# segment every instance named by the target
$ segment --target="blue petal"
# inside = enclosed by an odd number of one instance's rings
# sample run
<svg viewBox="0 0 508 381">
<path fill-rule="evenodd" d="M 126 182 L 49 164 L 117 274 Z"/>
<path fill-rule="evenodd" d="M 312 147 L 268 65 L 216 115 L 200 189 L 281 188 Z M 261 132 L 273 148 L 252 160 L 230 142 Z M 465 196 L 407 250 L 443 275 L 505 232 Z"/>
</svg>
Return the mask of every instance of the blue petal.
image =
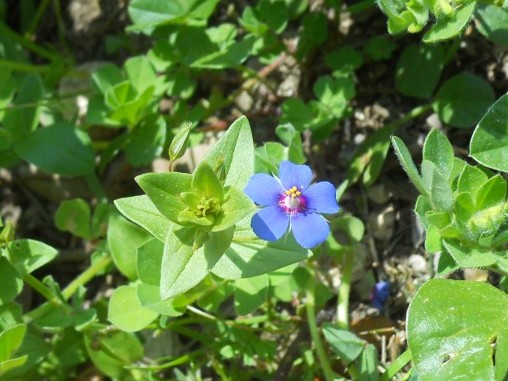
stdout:
<svg viewBox="0 0 508 381">
<path fill-rule="evenodd" d="M 327 221 L 321 215 L 312 213 L 291 216 L 291 228 L 297 242 L 304 248 L 311 248 L 325 241 L 330 231 Z"/>
<path fill-rule="evenodd" d="M 304 195 L 306 199 L 308 209 L 320 213 L 332 214 L 338 212 L 339 208 L 338 204 L 336 200 L 336 191 L 333 185 L 329 182 L 323 181 L 324 182 L 319 182 L 312 185 L 306 190 L 305 189 Z"/>
<path fill-rule="evenodd" d="M 289 216 L 285 213 L 277 206 L 269 206 L 262 209 L 254 215 L 251 221 L 251 226 L 257 236 L 268 241 L 274 241 L 280 238 L 287 230 L 289 223 Z"/>
<path fill-rule="evenodd" d="M 276 205 L 281 194 L 284 190 L 279 182 L 274 178 L 266 174 L 254 174 L 250 179 L 244 191 L 255 203 L 263 206 Z"/>
<path fill-rule="evenodd" d="M 311 170 L 308 166 L 304 165 L 298 165 L 288 161 L 284 161 L 280 163 L 279 172 L 279 177 L 281 182 L 285 189 L 289 189 L 295 186 L 300 190 L 306 189 L 310 183 L 312 178 L 312 174 Z"/>
</svg>

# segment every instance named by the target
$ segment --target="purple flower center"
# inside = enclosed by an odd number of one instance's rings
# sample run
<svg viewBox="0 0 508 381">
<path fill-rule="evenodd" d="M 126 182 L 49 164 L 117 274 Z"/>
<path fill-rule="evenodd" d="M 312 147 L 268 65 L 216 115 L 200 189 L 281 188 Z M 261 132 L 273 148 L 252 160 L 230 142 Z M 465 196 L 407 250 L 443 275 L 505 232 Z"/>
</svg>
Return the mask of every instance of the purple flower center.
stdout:
<svg viewBox="0 0 508 381">
<path fill-rule="evenodd" d="M 307 202 L 305 197 L 299 189 L 295 185 L 291 188 L 281 193 L 278 201 L 278 205 L 286 214 L 291 216 L 299 214 L 306 210 Z"/>
</svg>

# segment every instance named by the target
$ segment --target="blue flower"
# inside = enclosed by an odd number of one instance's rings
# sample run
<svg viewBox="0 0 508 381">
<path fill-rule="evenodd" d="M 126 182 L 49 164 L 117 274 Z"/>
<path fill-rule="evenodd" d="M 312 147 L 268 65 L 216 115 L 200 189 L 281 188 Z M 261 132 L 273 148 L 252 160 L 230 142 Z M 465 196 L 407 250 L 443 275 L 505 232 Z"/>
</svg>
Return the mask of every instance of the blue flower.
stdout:
<svg viewBox="0 0 508 381">
<path fill-rule="evenodd" d="M 254 202 L 263 207 L 252 217 L 251 226 L 257 236 L 268 241 L 274 241 L 282 237 L 288 228 L 292 231 L 297 242 L 304 248 L 311 248 L 325 241 L 330 231 L 329 225 L 321 213 L 328 214 L 338 213 L 339 209 L 336 199 L 336 192 L 334 186 L 328 182 L 320 182 L 310 185 L 312 174 L 311 170 L 308 166 L 294 164 L 288 161 L 282 161 L 279 168 L 279 177 L 262 174 L 256 174 L 252 176 L 244 191 Z"/>
<path fill-rule="evenodd" d="M 390 295 L 391 288 L 391 284 L 386 281 L 377 282 L 372 291 L 371 296 L 373 306 L 383 312 L 384 306 Z"/>
</svg>

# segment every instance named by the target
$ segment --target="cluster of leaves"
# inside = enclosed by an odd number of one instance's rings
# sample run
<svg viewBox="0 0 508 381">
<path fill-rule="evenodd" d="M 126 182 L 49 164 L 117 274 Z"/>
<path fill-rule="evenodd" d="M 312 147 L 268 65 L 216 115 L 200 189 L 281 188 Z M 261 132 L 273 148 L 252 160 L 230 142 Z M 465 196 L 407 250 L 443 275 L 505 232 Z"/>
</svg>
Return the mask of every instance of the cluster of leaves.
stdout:
<svg viewBox="0 0 508 381">
<path fill-rule="evenodd" d="M 446 0 L 426 1 L 380 0 L 379 5 L 388 18 L 388 31 L 394 34 L 403 32 L 416 33 L 421 31 L 432 18 L 434 22 L 423 35 L 423 41 L 427 43 L 433 43 L 453 38 L 462 33 L 476 12 L 478 21 L 483 24 L 479 29 L 487 38 L 506 46 L 506 41 L 499 37 L 506 33 L 502 23 L 506 21 L 506 10 L 508 6 L 504 0 L 483 2 L 473 0 L 463 1 L 450 1 Z"/>
<path fill-rule="evenodd" d="M 478 164 L 472 165 L 454 155 L 453 148 L 446 136 L 437 130 L 431 130 L 424 143 L 420 173 L 415 165 L 405 144 L 397 137 L 392 138 L 393 146 L 404 169 L 420 194 L 416 203 L 415 210 L 426 231 L 425 249 L 430 253 L 439 253 L 438 274 L 444 275 L 459 269 L 470 268 L 486 268 L 501 274 L 506 278 L 508 274 L 506 247 L 508 243 L 508 217 L 507 181 L 501 173 L 495 173 L 491 169 L 507 172 L 508 168 L 503 157 L 508 150 L 508 107 L 506 94 L 493 105 L 481 120 L 473 133 L 470 144 L 470 155 Z M 504 379 L 508 371 L 505 366 L 508 353 L 503 346 L 496 344 L 507 336 L 508 332 L 499 319 L 499 314 L 507 306 L 508 296 L 490 285 L 463 281 L 432 280 L 422 287 L 415 297 L 408 312 L 408 342 L 417 371 L 423 379 L 434 377 L 436 368 L 440 367 L 440 378 L 455 379 L 472 367 L 476 376 L 483 379 Z M 472 349 L 477 353 L 473 361 L 468 354 Z M 456 340 L 462 340 L 460 345 L 450 346 Z M 459 326 L 465 330 L 457 334 Z M 449 308 L 455 311 L 450 317 Z M 478 324 L 480 315 L 482 324 Z"/>
</svg>

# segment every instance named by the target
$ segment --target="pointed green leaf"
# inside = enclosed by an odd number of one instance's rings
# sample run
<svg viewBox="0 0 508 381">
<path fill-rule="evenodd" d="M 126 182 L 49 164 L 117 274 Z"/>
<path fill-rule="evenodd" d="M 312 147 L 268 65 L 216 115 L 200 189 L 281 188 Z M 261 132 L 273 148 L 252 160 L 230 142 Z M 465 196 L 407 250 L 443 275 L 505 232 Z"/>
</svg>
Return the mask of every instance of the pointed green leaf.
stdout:
<svg viewBox="0 0 508 381">
<path fill-rule="evenodd" d="M 263 240 L 254 235 L 250 226 L 251 216 L 248 216 L 238 224 L 231 245 L 212 269 L 212 273 L 224 279 L 233 279 L 246 278 L 271 272 L 287 266 L 291 264 L 297 263 L 309 258 L 313 253 L 309 250 L 303 249 L 294 239 L 292 235 L 286 236 L 277 241 L 269 242 Z"/>
<path fill-rule="evenodd" d="M 15 298 L 22 290 L 23 286 L 23 281 L 19 276 L 16 270 L 6 258 L 0 256 L 0 279 L 2 279 L 2 287 L 0 287 L 0 305 L 8 302 Z"/>
<path fill-rule="evenodd" d="M 217 201 L 222 202 L 224 198 L 224 190 L 222 185 L 219 179 L 213 169 L 206 162 L 202 162 L 196 169 L 193 174 L 192 179 L 192 189 L 202 196 L 208 199 L 215 198 Z"/>
<path fill-rule="evenodd" d="M 493 206 L 504 201 L 506 196 L 507 188 L 506 180 L 499 174 L 492 177 L 478 188 L 476 200 L 476 206 L 478 210 L 485 209 Z"/>
<path fill-rule="evenodd" d="M 198 247 L 199 243 L 195 242 L 197 231 L 196 229 L 178 227 L 169 232 L 164 247 L 164 251 L 161 270 L 161 299 L 165 300 L 183 293 L 189 290 L 203 280 L 221 257 L 230 244 L 233 236 L 234 228 L 214 233 L 204 233 L 200 232 L 197 234 L 206 234 L 204 244 Z"/>
<path fill-rule="evenodd" d="M 172 225 L 171 221 L 160 212 L 146 195 L 142 195 L 140 196 L 136 196 L 118 199 L 114 201 L 115 205 L 122 214 L 130 220 L 143 227 L 161 242 L 164 242 L 168 231 Z"/>
<path fill-rule="evenodd" d="M 178 215 L 181 211 L 186 209 L 186 206 L 179 194 L 191 190 L 192 175 L 183 173 L 171 172 L 166 173 L 150 173 L 141 175 L 135 178 L 139 185 L 147 195 L 159 211 L 173 222 L 179 222 Z"/>
<path fill-rule="evenodd" d="M 137 252 L 136 263 L 138 277 L 140 281 L 146 284 L 160 287 L 160 277 L 161 273 L 160 270 L 163 256 L 164 244 L 158 240 L 153 239 L 140 246 Z"/>
<path fill-rule="evenodd" d="M 0 333 L 0 362 L 2 362 L 10 359 L 12 355 L 20 346 L 22 342 L 26 332 L 26 324 L 19 324 L 7 329 Z"/>
<path fill-rule="evenodd" d="M 164 300 L 164 302 L 161 298 L 160 291 L 160 286 L 149 285 L 144 283 L 140 283 L 137 287 L 137 296 L 142 307 L 146 308 L 155 312 L 162 315 L 173 317 L 180 316 L 185 312 L 186 308 L 184 307 L 175 306 L 174 299 Z"/>
<path fill-rule="evenodd" d="M 454 153 L 453 148 L 447 137 L 442 133 L 436 129 L 433 129 L 427 136 L 423 148 L 423 159 L 430 161 L 437 167 L 445 178 L 449 178 L 454 164 Z"/>
<path fill-rule="evenodd" d="M 457 192 L 461 193 L 466 192 L 470 193 L 474 198 L 480 186 L 488 180 L 488 176 L 482 170 L 477 167 L 466 164 L 458 178 L 457 188 Z"/>
<path fill-rule="evenodd" d="M 440 210 L 447 211 L 452 211 L 454 200 L 452 191 L 449 182 L 433 163 L 427 160 L 422 160 L 422 173 L 423 181 L 429 194 L 433 204 L 436 207 Z"/>
<path fill-rule="evenodd" d="M 392 136 L 391 141 L 396 154 L 404 170 L 407 174 L 413 184 L 418 190 L 422 195 L 427 195 L 428 193 L 421 177 L 411 157 L 411 155 L 407 147 L 401 139 L 395 136 Z"/>
<path fill-rule="evenodd" d="M 431 28 L 425 34 L 423 38 L 423 42 L 430 44 L 449 39 L 455 37 L 461 33 L 468 23 L 472 15 L 477 4 L 474 0 L 465 4 L 459 9 L 449 16 L 441 16 Z"/>
<path fill-rule="evenodd" d="M 248 119 L 244 116 L 238 119 L 231 125 L 226 133 L 212 148 L 204 160 L 213 168 L 222 163 L 225 171 L 225 186 L 233 186 L 242 189 L 246 186 L 250 178 L 254 172 L 254 145 L 251 131 Z"/>
<path fill-rule="evenodd" d="M 229 186 L 226 192 L 225 200 L 221 207 L 223 212 L 216 219 L 212 231 L 219 231 L 227 229 L 243 219 L 255 210 L 255 206 L 249 197 L 241 191 Z"/>
<path fill-rule="evenodd" d="M 501 256 L 501 255 L 495 253 L 488 250 L 482 250 L 464 246 L 459 241 L 443 240 L 443 245 L 460 267 L 465 268 L 477 268 L 486 267 L 494 265 Z"/>
</svg>

